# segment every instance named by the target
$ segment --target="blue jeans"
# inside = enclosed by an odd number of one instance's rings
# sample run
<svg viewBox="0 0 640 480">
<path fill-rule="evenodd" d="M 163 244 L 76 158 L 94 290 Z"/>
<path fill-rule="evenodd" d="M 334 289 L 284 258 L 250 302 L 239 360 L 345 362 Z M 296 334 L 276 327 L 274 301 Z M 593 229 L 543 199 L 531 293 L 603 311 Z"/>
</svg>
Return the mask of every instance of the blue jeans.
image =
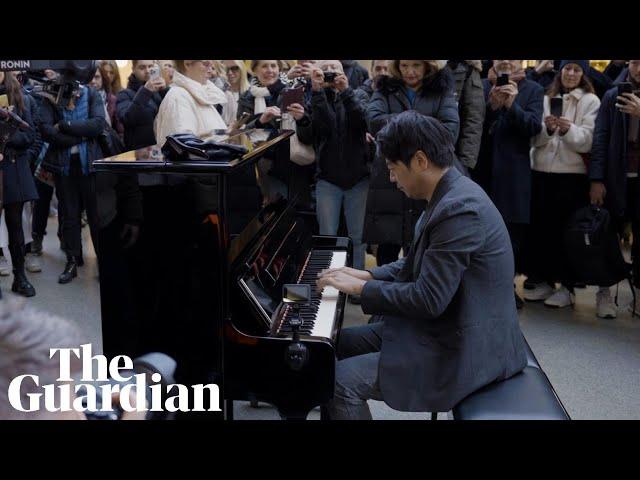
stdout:
<svg viewBox="0 0 640 480">
<path fill-rule="evenodd" d="M 369 178 L 365 178 L 348 190 L 344 190 L 337 186 L 324 180 L 318 180 L 316 187 L 317 218 L 321 235 L 336 235 L 339 225 L 341 207 L 344 203 L 344 210 L 348 232 L 353 244 L 354 262 L 354 269 L 364 269 L 366 246 L 362 241 L 367 198 L 369 183 Z"/>
</svg>

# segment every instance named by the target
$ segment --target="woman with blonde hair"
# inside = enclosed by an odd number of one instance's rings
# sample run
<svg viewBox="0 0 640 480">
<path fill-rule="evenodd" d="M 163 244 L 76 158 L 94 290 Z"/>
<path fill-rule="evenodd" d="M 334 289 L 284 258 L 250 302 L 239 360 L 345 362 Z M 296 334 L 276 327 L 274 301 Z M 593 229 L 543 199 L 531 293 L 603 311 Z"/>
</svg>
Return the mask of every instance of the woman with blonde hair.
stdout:
<svg viewBox="0 0 640 480">
<path fill-rule="evenodd" d="M 106 78 L 104 81 L 108 83 L 110 91 L 113 95 L 117 95 L 123 88 L 121 82 L 119 68 L 115 60 L 102 60 L 99 65 Z"/>
<path fill-rule="evenodd" d="M 227 125 L 231 125 L 237 118 L 238 104 L 240 96 L 246 92 L 249 88 L 249 84 L 246 67 L 242 60 L 223 60 L 222 64 L 225 71 L 228 85 L 225 93 L 227 96 L 227 104 L 224 106 L 222 115 Z"/>
<path fill-rule="evenodd" d="M 227 127 L 216 106 L 225 104 L 227 99 L 224 93 L 209 80 L 212 64 L 211 60 L 176 60 L 176 70 L 173 76 L 173 84 L 164 98 L 159 108 L 154 124 L 154 129 L 158 145 L 163 145 L 167 136 L 179 133 L 192 133 L 197 136 L 202 137 L 209 135 L 216 129 L 226 129 Z"/>
<path fill-rule="evenodd" d="M 367 117 L 370 133 L 375 136 L 393 117 L 407 110 L 414 110 L 424 115 L 438 119 L 450 133 L 454 144 L 457 140 L 459 129 L 459 116 L 455 93 L 455 82 L 449 71 L 444 68 L 446 62 L 442 60 L 391 60 L 388 65 L 390 76 L 381 76 L 367 108 Z M 374 162 L 368 198 L 364 232 L 364 240 L 371 244 L 378 244 L 377 259 L 379 266 L 397 260 L 400 249 L 411 244 L 415 225 L 424 208 L 424 202 L 409 199 L 390 182 L 388 172 L 383 159 L 378 158 Z"/>
</svg>

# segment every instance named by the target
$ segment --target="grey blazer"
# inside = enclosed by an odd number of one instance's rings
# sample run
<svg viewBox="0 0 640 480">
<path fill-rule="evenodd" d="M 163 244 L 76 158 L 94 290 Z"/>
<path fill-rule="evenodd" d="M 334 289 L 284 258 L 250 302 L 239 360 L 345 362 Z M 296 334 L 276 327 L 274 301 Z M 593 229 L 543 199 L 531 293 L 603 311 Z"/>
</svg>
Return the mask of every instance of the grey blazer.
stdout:
<svg viewBox="0 0 640 480">
<path fill-rule="evenodd" d="M 452 167 L 442 178 L 418 226 L 420 230 L 407 256 L 394 263 L 370 270 L 374 279 L 366 283 L 362 292 L 362 308 L 365 313 L 383 316 L 384 324 L 379 371 L 379 382 L 384 400 L 390 407 L 403 411 L 447 411 L 472 392 L 494 381 L 511 377 L 526 367 L 526 353 L 515 304 L 513 282 L 514 260 L 508 233 L 501 215 L 481 187 Z"/>
</svg>

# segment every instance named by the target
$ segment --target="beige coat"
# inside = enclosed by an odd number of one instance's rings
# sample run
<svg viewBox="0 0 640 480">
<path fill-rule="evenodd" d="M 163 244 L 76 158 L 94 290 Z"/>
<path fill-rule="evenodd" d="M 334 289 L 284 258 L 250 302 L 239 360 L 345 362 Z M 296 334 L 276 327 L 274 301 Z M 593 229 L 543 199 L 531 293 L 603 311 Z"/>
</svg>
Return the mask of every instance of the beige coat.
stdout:
<svg viewBox="0 0 640 480">
<path fill-rule="evenodd" d="M 227 101 L 227 95 L 210 81 L 203 85 L 175 71 L 172 85 L 161 104 L 154 123 L 154 131 L 159 145 L 163 145 L 168 135 L 190 132 L 200 137 L 208 136 L 215 129 L 224 129 L 228 128 L 215 106 L 219 104 L 225 105 Z"/>
<path fill-rule="evenodd" d="M 533 139 L 532 160 L 532 168 L 537 171 L 549 173 L 573 173 L 586 174 L 587 170 L 581 154 L 590 152 L 592 144 L 595 121 L 601 102 L 595 94 L 585 93 L 580 87 L 563 96 L 563 117 L 567 118 L 574 123 L 565 135 L 561 136 L 557 130 L 550 136 L 547 131 L 544 119 L 550 115 L 550 101 L 548 95 L 544 96 L 543 124 L 541 132 Z"/>
</svg>

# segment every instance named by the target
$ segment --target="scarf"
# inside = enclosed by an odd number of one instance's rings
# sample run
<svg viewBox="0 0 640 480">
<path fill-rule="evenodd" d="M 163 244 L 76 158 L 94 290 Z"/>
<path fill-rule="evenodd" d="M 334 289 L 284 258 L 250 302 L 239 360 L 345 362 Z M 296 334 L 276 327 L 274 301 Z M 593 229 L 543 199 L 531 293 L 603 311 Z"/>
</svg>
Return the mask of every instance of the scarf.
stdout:
<svg viewBox="0 0 640 480">
<path fill-rule="evenodd" d="M 526 75 L 525 71 L 522 69 L 518 71 L 509 75 L 509 81 L 513 81 L 517 84 L 524 79 Z M 497 73 L 492 66 L 488 73 L 488 79 L 493 86 L 495 86 L 497 79 Z"/>
<path fill-rule="evenodd" d="M 85 121 L 89 119 L 89 90 L 86 88 L 82 88 L 79 97 L 75 98 L 75 107 L 72 111 L 67 108 L 63 108 L 63 120 L 72 122 L 75 121 Z M 83 175 L 89 175 L 88 142 L 85 140 L 77 145 L 79 151 L 81 166 Z M 70 166 L 71 148 L 63 150 L 65 165 L 62 175 L 69 176 L 70 172 Z"/>
<path fill-rule="evenodd" d="M 266 109 L 266 99 L 272 95 L 270 91 L 267 87 L 262 86 L 256 77 L 252 77 L 249 91 L 254 97 L 254 114 L 262 114 Z M 285 88 L 291 86 L 292 82 L 285 73 L 280 73 L 279 78 L 280 82 L 284 85 Z"/>
</svg>

